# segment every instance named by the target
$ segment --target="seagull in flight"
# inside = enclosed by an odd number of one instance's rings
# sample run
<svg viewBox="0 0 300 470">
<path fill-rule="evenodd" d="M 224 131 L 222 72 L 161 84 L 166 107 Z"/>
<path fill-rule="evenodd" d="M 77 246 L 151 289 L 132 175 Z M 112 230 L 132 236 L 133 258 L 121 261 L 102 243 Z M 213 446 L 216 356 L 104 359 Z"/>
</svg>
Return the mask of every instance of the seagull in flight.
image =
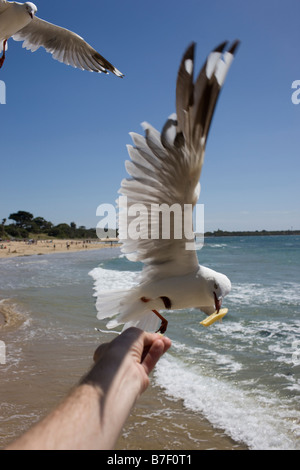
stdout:
<svg viewBox="0 0 300 470">
<path fill-rule="evenodd" d="M 143 268 L 135 285 L 127 290 L 101 292 L 97 299 L 96 306 L 98 319 L 115 317 L 107 323 L 107 328 L 113 328 L 123 323 L 125 327 L 136 326 L 145 330 L 154 330 L 160 325 L 158 331 L 162 333 L 166 331 L 168 322 L 159 311 L 198 308 L 209 316 L 220 311 L 223 299 L 231 291 L 231 283 L 227 276 L 204 266 L 199 265 L 194 237 L 176 236 L 175 230 L 170 230 L 168 238 L 163 236 L 162 224 L 156 216 L 163 204 L 170 208 L 175 204 L 183 210 L 174 212 L 174 226 L 180 226 L 186 205 L 195 207 L 200 194 L 200 176 L 203 164 L 207 138 L 216 103 L 239 42 L 236 41 L 230 45 L 226 42 L 222 43 L 209 54 L 205 63 L 195 81 L 193 77 L 195 44 L 190 45 L 183 56 L 177 77 L 176 96 L 176 114 L 171 115 L 166 122 L 161 133 L 147 123 L 142 124 L 145 131 L 145 137 L 135 133 L 130 134 L 134 145 L 127 148 L 131 160 L 126 162 L 126 169 L 130 177 L 122 181 L 119 193 L 123 196 L 119 200 L 119 229 L 123 252 L 129 260 L 143 263 Z M 139 233 L 129 233 L 135 222 L 139 227 Z M 193 234 L 192 214 L 189 220 L 191 233 Z"/>
<path fill-rule="evenodd" d="M 51 53 L 53 58 L 68 65 L 84 70 L 107 73 L 110 71 L 120 78 L 124 75 L 102 56 L 81 37 L 75 33 L 67 29 L 54 25 L 35 16 L 37 8 L 33 3 L 29 2 L 23 3 L 0 0 L 0 52 L 3 51 L 0 61 L 0 68 L 2 67 L 5 59 L 5 54 L 7 47 L 7 42 L 10 37 L 17 41 L 23 41 L 23 47 L 34 52 L 41 46 Z"/>
</svg>

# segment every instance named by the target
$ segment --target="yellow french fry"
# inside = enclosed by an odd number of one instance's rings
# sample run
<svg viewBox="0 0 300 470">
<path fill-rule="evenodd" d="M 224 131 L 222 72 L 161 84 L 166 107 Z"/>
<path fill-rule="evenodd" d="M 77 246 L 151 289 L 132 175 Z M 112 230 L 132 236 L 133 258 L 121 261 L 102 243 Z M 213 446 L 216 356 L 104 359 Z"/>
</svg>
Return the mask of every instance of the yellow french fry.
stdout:
<svg viewBox="0 0 300 470">
<path fill-rule="evenodd" d="M 222 310 L 221 308 L 217 314 L 217 311 L 216 311 L 212 314 L 202 321 L 199 323 L 206 327 L 210 326 L 211 325 L 217 321 L 222 319 L 228 312 L 228 310 L 227 308 L 223 308 Z"/>
</svg>

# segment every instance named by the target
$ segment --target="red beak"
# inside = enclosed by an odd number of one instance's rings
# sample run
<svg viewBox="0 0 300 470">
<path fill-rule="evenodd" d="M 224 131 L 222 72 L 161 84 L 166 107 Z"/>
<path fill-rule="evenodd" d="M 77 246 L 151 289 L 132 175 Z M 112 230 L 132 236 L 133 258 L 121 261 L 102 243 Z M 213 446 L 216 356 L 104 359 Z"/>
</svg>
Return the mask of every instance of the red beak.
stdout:
<svg viewBox="0 0 300 470">
<path fill-rule="evenodd" d="M 218 300 L 215 292 L 214 291 L 215 306 L 217 313 L 218 313 L 221 307 L 222 301 L 223 300 Z"/>
</svg>

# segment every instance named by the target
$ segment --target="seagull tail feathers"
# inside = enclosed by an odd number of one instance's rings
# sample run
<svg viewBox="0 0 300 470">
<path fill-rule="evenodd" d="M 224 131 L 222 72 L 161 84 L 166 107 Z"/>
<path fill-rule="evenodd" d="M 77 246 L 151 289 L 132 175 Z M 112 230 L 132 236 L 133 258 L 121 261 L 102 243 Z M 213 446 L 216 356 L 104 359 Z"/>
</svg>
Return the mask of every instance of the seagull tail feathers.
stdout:
<svg viewBox="0 0 300 470">
<path fill-rule="evenodd" d="M 160 322 L 159 318 L 152 312 L 150 302 L 149 304 L 141 301 L 137 287 L 130 290 L 118 290 L 103 292 L 99 296 L 96 303 L 97 317 L 100 321 L 106 318 L 111 318 L 105 326 L 109 329 L 115 328 L 118 326 L 124 324 L 123 330 L 133 326 L 137 327 L 143 330 L 152 332 L 158 329 Z"/>
</svg>

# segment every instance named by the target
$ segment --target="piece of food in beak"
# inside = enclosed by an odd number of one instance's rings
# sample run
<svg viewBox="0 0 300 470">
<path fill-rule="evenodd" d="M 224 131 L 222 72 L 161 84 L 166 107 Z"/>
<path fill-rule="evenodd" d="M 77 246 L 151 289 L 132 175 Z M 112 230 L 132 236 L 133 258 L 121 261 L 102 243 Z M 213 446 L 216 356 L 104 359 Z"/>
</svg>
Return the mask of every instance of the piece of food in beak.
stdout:
<svg viewBox="0 0 300 470">
<path fill-rule="evenodd" d="M 211 325 L 217 321 L 222 319 L 228 312 L 228 310 L 227 308 L 223 308 L 218 311 L 216 311 L 212 314 L 202 321 L 199 323 L 206 327 Z"/>
</svg>

